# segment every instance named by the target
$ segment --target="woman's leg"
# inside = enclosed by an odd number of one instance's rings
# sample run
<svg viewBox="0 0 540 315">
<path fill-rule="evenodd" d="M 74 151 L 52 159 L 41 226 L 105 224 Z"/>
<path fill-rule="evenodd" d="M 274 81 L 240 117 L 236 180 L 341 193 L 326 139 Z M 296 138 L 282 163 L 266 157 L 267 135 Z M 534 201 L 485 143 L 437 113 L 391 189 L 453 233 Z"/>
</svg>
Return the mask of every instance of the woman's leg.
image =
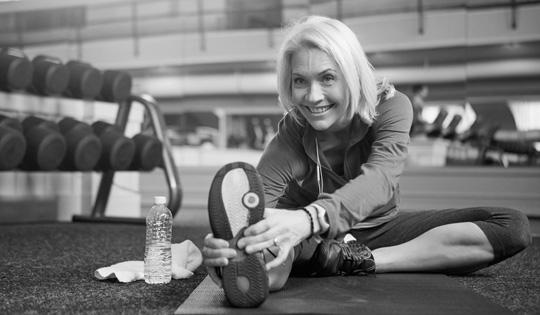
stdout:
<svg viewBox="0 0 540 315">
<path fill-rule="evenodd" d="M 352 233 L 359 241 L 364 243 L 371 248 L 376 264 L 377 272 L 420 272 L 469 273 L 511 257 L 528 246 L 531 241 L 530 231 L 528 221 L 525 215 L 518 211 L 504 208 L 486 208 L 477 208 L 425 211 L 399 214 L 397 218 L 383 226 L 368 230 L 356 231 Z"/>
<path fill-rule="evenodd" d="M 290 275 L 293 264 L 294 254 L 294 248 L 293 248 L 284 263 L 279 266 L 268 271 L 269 289 L 270 292 L 277 291 L 281 289 L 284 286 Z M 265 261 L 268 262 L 274 259 L 278 255 L 280 248 L 278 247 L 272 247 L 264 251 Z"/>
<path fill-rule="evenodd" d="M 469 273 L 499 262 L 516 254 L 530 245 L 531 238 L 528 220 L 524 214 L 515 210 L 503 208 L 485 208 L 453 209 L 399 213 L 395 219 L 378 227 L 362 230 L 349 231 L 357 240 L 370 248 L 376 264 L 376 272 L 439 272 L 460 274 Z M 271 289 L 276 290 L 280 289 L 290 275 L 297 276 L 308 276 L 317 272 L 317 267 L 320 263 L 317 252 L 320 242 L 314 237 L 296 246 L 283 267 L 270 272 Z"/>
<path fill-rule="evenodd" d="M 448 224 L 434 228 L 415 238 L 403 244 L 387 247 L 383 247 L 372 251 L 376 264 L 377 273 L 392 272 L 408 272 L 452 270 L 469 269 L 473 271 L 487 266 L 494 260 L 494 251 L 492 246 L 485 234 L 476 224 L 469 222 Z"/>
<path fill-rule="evenodd" d="M 272 269 L 268 271 L 269 283 L 269 287 L 270 291 L 278 291 L 283 287 L 290 276 L 308 276 L 310 272 L 310 267 L 312 259 L 315 254 L 319 244 L 319 240 L 315 237 L 314 237 L 307 240 L 305 240 L 291 250 L 286 261 L 281 266 Z M 265 259 L 268 262 L 274 259 L 278 255 L 280 248 L 278 247 L 273 247 L 264 251 Z"/>
</svg>

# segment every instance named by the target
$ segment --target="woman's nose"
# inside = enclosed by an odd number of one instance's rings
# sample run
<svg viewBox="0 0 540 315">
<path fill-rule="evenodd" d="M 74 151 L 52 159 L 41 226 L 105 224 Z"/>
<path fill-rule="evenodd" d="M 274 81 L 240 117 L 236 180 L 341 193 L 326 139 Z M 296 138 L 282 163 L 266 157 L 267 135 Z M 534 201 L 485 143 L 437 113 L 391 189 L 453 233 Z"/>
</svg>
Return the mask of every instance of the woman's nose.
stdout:
<svg viewBox="0 0 540 315">
<path fill-rule="evenodd" d="M 318 103 L 320 102 L 324 99 L 324 95 L 322 89 L 320 85 L 316 83 L 314 83 L 310 85 L 310 86 L 305 97 L 307 102 L 314 103 Z"/>
</svg>

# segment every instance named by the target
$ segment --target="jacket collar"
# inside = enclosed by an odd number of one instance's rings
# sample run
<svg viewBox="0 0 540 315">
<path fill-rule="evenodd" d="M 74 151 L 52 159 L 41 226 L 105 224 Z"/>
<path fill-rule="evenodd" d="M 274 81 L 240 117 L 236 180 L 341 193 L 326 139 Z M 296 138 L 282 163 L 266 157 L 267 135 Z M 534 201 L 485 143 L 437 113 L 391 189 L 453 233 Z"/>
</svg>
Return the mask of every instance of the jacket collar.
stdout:
<svg viewBox="0 0 540 315">
<path fill-rule="evenodd" d="M 302 140 L 303 145 L 306 153 L 315 163 L 317 162 L 316 141 L 316 132 L 311 126 L 307 120 L 302 118 L 300 121 L 304 124 L 305 128 L 304 134 Z M 354 114 L 352 122 L 353 125 L 350 132 L 350 142 L 348 145 L 348 149 L 354 145 L 364 139 L 369 129 L 369 126 L 363 122 L 358 114 Z M 325 160 L 321 155 L 321 162 Z"/>
<path fill-rule="evenodd" d="M 349 147 L 350 147 L 364 139 L 368 131 L 370 126 L 363 122 L 358 114 L 355 114 L 353 118 L 353 128 L 351 128 L 350 140 Z"/>
</svg>

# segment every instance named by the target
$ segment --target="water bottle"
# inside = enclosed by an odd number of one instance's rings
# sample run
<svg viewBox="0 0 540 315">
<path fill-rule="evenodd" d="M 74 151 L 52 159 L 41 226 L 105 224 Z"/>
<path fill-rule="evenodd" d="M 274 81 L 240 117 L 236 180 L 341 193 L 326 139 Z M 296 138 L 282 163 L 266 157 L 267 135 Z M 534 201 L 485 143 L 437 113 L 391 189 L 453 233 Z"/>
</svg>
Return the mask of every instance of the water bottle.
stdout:
<svg viewBox="0 0 540 315">
<path fill-rule="evenodd" d="M 144 274 L 145 282 L 152 284 L 165 284 L 171 282 L 171 263 L 172 265 L 171 250 L 172 222 L 172 214 L 166 205 L 166 197 L 162 196 L 154 196 L 154 204 L 147 216 L 146 221 L 146 242 L 144 262 Z"/>
</svg>

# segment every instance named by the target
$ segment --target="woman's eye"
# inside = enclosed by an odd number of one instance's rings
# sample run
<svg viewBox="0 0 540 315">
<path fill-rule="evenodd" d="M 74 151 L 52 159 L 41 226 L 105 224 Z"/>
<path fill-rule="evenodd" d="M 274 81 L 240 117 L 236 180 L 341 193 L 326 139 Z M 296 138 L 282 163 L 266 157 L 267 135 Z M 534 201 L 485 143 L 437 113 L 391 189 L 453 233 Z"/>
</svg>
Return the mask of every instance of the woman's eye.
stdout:
<svg viewBox="0 0 540 315">
<path fill-rule="evenodd" d="M 305 83 L 305 80 L 301 78 L 294 78 L 293 81 L 294 85 L 301 85 Z"/>
<path fill-rule="evenodd" d="M 334 80 L 334 76 L 330 75 L 327 75 L 323 77 L 323 81 L 326 83 L 332 83 Z"/>
</svg>

